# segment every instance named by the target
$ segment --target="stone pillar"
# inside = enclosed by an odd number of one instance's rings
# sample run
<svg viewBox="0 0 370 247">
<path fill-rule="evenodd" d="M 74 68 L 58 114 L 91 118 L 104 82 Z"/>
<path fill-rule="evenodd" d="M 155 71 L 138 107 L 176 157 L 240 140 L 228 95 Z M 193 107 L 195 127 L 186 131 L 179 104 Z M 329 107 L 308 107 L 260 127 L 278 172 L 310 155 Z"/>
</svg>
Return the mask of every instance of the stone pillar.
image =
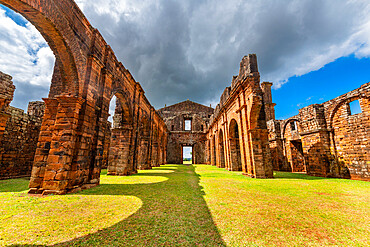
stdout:
<svg viewBox="0 0 370 247">
<path fill-rule="evenodd" d="M 107 175 L 118 175 L 120 176 L 125 175 L 129 175 L 133 174 L 132 157 L 130 154 L 131 145 L 130 145 L 132 137 L 132 127 L 123 127 L 117 128 L 112 129 L 111 139 L 110 143 L 111 143 L 110 147 L 109 156 L 108 168 Z"/>
<path fill-rule="evenodd" d="M 140 144 L 138 154 L 138 169 L 141 170 L 147 170 L 152 168 L 150 163 L 149 162 L 148 152 L 150 140 L 150 138 L 141 137 Z"/>
<path fill-rule="evenodd" d="M 156 167 L 160 166 L 158 164 L 158 144 L 157 140 L 154 140 L 152 144 L 152 158 L 151 163 L 152 161 L 151 165 L 152 167 Z"/>
<path fill-rule="evenodd" d="M 108 160 L 110 144 L 111 134 L 111 124 L 108 120 L 106 123 L 106 126 L 104 136 L 103 154 L 102 163 L 101 169 L 107 169 L 108 165 Z"/>
<path fill-rule="evenodd" d="M 330 142 L 329 133 L 326 127 L 326 122 L 324 112 L 324 107 L 321 105 L 316 104 L 305 107 L 299 110 L 299 114 L 301 121 L 302 132 L 300 134 L 302 138 L 302 146 L 306 164 L 307 174 L 309 175 L 326 177 L 330 171 Z"/>
<path fill-rule="evenodd" d="M 255 172 L 254 174 L 256 178 L 273 178 L 273 171 L 270 152 L 269 148 L 268 137 L 268 129 L 250 129 L 249 132 L 249 137 L 251 144 L 251 154 L 253 158 L 253 164 Z"/>
<path fill-rule="evenodd" d="M 265 107 L 266 121 L 273 120 L 275 120 L 275 112 L 274 107 L 277 105 L 274 103 L 272 103 L 272 99 L 271 86 L 274 85 L 270 82 L 264 82 L 261 84 L 261 88 L 263 93 L 263 99 Z"/>
<path fill-rule="evenodd" d="M 72 182 L 75 178 L 84 174 L 72 174 L 73 160 L 77 142 L 78 142 L 77 133 L 79 114 L 83 100 L 79 98 L 71 96 L 59 96 L 54 99 L 44 99 L 46 104 L 46 108 L 38 145 L 35 156 L 34 165 L 31 176 L 29 193 L 56 194 L 63 194 L 72 189 Z"/>
<path fill-rule="evenodd" d="M 53 132 L 54 130 L 56 117 L 58 109 L 58 100 L 50 98 L 44 98 L 45 106 L 45 110 L 40 132 L 37 147 L 35 154 L 34 160 L 29 186 L 29 193 L 42 193 L 43 191 L 42 187 L 44 179 L 45 171 L 47 164 L 49 153 L 51 146 Z"/>
</svg>

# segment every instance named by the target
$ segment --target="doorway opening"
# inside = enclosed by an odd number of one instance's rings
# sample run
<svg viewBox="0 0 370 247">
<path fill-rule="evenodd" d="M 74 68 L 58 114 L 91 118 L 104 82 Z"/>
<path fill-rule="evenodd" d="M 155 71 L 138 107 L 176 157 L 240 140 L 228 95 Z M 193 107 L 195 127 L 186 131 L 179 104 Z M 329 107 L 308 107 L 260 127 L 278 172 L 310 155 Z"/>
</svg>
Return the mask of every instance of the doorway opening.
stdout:
<svg viewBox="0 0 370 247">
<path fill-rule="evenodd" d="M 183 146 L 182 149 L 182 156 L 183 164 L 192 164 L 193 160 L 193 147 L 191 146 Z"/>
</svg>

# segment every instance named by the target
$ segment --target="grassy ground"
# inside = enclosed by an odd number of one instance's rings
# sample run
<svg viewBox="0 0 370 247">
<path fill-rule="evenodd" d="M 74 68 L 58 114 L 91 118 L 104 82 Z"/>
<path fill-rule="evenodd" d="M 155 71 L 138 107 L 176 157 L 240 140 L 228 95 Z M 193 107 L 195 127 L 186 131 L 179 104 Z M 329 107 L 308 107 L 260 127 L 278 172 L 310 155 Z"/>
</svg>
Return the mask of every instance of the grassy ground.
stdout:
<svg viewBox="0 0 370 247">
<path fill-rule="evenodd" d="M 370 246 L 370 186 L 368 182 L 310 177 L 303 174 L 275 173 L 275 179 L 263 180 L 251 179 L 238 172 L 230 172 L 214 167 L 202 165 L 167 165 L 127 177 L 110 177 L 103 171 L 101 178 L 101 186 L 70 195 L 41 197 L 30 197 L 26 194 L 28 181 L 24 179 L 0 181 L 0 246 L 15 245 L 49 245 L 56 244 L 62 246 L 321 246 L 326 245 L 349 246 Z"/>
</svg>

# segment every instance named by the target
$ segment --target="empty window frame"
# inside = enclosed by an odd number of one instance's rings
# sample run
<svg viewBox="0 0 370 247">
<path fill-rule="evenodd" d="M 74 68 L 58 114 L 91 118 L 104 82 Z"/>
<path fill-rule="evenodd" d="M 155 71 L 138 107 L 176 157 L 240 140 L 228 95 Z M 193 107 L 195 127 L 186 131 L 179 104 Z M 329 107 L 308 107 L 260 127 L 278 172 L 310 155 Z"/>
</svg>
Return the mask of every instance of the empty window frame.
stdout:
<svg viewBox="0 0 370 247">
<path fill-rule="evenodd" d="M 297 126 L 297 122 L 296 121 L 292 121 L 291 123 L 290 121 L 291 130 L 294 131 L 298 130 Z"/>
<path fill-rule="evenodd" d="M 191 131 L 191 127 L 192 123 L 191 119 L 185 119 L 184 122 L 184 130 L 187 131 Z"/>
<path fill-rule="evenodd" d="M 362 112 L 359 100 L 355 100 L 349 103 L 349 113 L 350 115 L 354 115 L 357 114 L 362 113 Z"/>
</svg>

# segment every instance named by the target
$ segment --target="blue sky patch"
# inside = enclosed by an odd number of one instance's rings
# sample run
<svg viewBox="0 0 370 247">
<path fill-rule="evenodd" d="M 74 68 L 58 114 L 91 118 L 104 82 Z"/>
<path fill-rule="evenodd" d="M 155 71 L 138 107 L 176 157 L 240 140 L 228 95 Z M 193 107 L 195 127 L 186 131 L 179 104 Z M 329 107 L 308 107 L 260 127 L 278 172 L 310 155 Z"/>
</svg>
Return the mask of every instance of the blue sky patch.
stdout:
<svg viewBox="0 0 370 247">
<path fill-rule="evenodd" d="M 278 89 L 272 91 L 273 97 L 273 102 L 277 104 L 275 107 L 277 119 L 285 119 L 298 114 L 299 109 L 312 104 L 325 102 L 353 90 L 370 81 L 369 73 L 370 63 L 370 58 L 365 58 L 359 59 L 352 55 L 350 56 L 340 58 L 333 62 L 326 65 L 320 69 L 298 77 L 293 77 L 289 78 L 288 82 Z"/>
<path fill-rule="evenodd" d="M 6 16 L 7 16 L 13 20 L 19 25 L 25 27 L 28 22 L 23 16 L 17 13 L 9 8 L 2 5 L 0 5 L 0 9 L 1 8 L 6 11 L 5 12 Z"/>
</svg>

